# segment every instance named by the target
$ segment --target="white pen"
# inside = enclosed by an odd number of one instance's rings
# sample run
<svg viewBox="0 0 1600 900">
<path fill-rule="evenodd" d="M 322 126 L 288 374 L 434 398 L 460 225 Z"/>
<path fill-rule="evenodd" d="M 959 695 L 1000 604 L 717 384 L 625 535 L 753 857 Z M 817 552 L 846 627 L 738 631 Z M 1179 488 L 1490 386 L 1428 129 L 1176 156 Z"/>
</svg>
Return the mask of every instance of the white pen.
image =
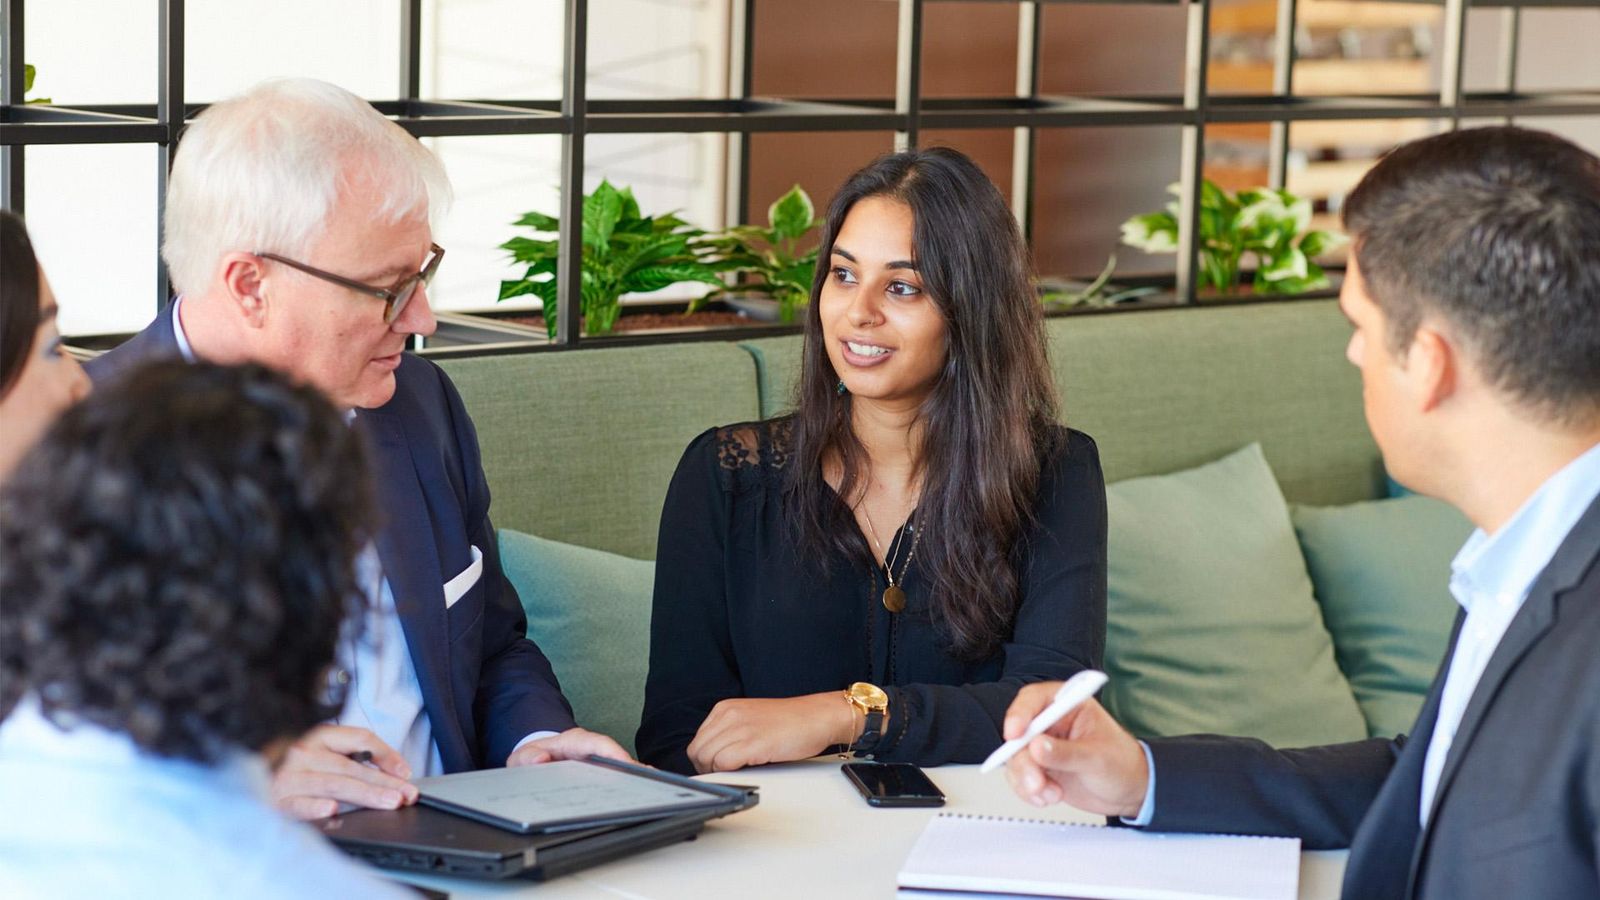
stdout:
<svg viewBox="0 0 1600 900">
<path fill-rule="evenodd" d="M 1094 695 L 1108 680 L 1108 676 L 1103 672 L 1096 670 L 1084 670 L 1068 679 L 1057 692 L 1052 702 L 1033 719 L 1022 735 L 1001 745 L 980 766 L 980 773 L 988 773 L 1001 767 L 1033 739 L 1046 731 L 1080 704 Z"/>
</svg>

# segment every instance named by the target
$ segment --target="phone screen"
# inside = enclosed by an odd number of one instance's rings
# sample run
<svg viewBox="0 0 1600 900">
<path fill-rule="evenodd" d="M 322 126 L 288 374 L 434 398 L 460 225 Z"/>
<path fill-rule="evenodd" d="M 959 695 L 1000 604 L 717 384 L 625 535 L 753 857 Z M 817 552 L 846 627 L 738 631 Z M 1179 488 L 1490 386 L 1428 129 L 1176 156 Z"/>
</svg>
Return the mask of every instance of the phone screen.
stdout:
<svg viewBox="0 0 1600 900">
<path fill-rule="evenodd" d="M 908 763 L 845 763 L 841 769 L 870 804 L 881 806 L 943 806 L 944 795 L 920 768 Z"/>
</svg>

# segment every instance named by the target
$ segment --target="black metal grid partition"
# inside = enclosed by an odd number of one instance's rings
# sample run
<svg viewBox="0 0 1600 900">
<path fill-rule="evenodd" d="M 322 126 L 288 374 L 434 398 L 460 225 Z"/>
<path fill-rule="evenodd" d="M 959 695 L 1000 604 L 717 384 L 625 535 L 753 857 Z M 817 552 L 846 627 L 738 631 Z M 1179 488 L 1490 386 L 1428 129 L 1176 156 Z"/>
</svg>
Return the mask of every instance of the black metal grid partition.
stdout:
<svg viewBox="0 0 1600 900">
<path fill-rule="evenodd" d="M 1290 124 L 1314 120 L 1427 119 L 1452 125 L 1466 119 L 1600 115 L 1600 90 L 1524 93 L 1516 85 L 1519 21 L 1523 7 L 1594 7 L 1598 0 L 1386 0 L 1443 5 L 1442 84 L 1438 93 L 1349 97 L 1305 97 L 1292 94 L 1297 0 L 1279 0 L 1274 49 L 1274 88 L 1271 94 L 1211 96 L 1206 85 L 1212 0 L 984 0 L 1017 7 L 1019 44 L 1016 91 L 1012 96 L 953 99 L 925 99 L 921 92 L 922 28 L 926 5 L 947 0 L 876 0 L 898 3 L 896 90 L 892 100 L 829 101 L 751 96 L 754 21 L 762 4 L 756 0 L 734 0 L 729 100 L 591 101 L 586 92 L 588 0 L 564 1 L 563 94 L 560 98 L 496 101 L 423 99 L 421 94 L 422 0 L 400 0 L 399 100 L 373 103 L 415 136 L 559 135 L 561 139 L 559 297 L 555 340 L 517 349 L 558 351 L 581 345 L 577 278 L 581 261 L 580 224 L 586 137 L 606 133 L 720 133 L 728 135 L 728 221 L 748 220 L 749 134 L 778 131 L 894 131 L 898 146 L 915 146 L 923 129 L 1014 129 L 1013 190 L 1015 213 L 1026 231 L 1030 224 L 1036 138 L 1039 129 L 1147 125 L 1179 126 L 1182 130 L 1180 232 L 1174 293 L 1180 305 L 1195 302 L 1199 203 L 1207 125 L 1227 123 L 1271 123 L 1270 180 L 1277 188 L 1284 184 Z M 153 179 L 159 210 L 170 160 L 186 121 L 203 107 L 184 103 L 184 0 L 158 0 L 158 98 L 155 104 L 60 107 L 23 105 L 25 0 L 2 0 L 5 68 L 0 75 L 0 204 L 21 211 L 28 145 L 142 143 L 164 147 Z M 1043 6 L 1074 3 L 1186 7 L 1186 45 L 1182 95 L 1106 97 L 1044 95 L 1039 91 L 1040 21 Z M 1463 90 L 1464 47 L 1468 6 L 1504 9 L 1500 91 L 1472 93 Z M 581 339 L 583 345 L 728 338 L 728 332 Z M 165 271 L 158 266 L 157 306 L 168 299 Z M 739 329 L 739 338 L 794 328 Z"/>
</svg>

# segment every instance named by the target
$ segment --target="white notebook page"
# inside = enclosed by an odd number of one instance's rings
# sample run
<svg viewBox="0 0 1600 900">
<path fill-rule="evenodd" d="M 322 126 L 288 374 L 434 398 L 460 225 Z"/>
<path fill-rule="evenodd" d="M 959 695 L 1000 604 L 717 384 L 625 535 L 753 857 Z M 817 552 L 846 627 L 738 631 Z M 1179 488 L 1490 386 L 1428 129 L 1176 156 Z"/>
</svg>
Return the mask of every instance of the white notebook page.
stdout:
<svg viewBox="0 0 1600 900">
<path fill-rule="evenodd" d="M 1126 900 L 1297 900 L 1301 845 L 1299 839 L 1150 833 L 1132 829 L 941 813 L 929 822 L 899 874 L 898 885 L 903 888 Z"/>
</svg>

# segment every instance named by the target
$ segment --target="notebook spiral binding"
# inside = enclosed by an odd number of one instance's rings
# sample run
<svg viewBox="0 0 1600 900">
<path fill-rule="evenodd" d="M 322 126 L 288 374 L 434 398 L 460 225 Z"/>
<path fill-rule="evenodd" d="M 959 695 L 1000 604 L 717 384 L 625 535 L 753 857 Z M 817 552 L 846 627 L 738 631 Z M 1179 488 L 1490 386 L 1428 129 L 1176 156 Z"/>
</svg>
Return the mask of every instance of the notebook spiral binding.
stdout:
<svg viewBox="0 0 1600 900">
<path fill-rule="evenodd" d="M 987 815 L 951 812 L 939 812 L 937 818 L 995 822 L 1031 825 L 1066 827 L 1085 829 L 1100 829 L 1114 827 L 1109 825 L 1078 822 L 1068 822 L 1016 816 Z M 1297 840 L 1294 838 L 1268 835 L 1248 834 L 1232 834 L 1201 832 L 1148 832 L 1141 829 L 1129 828 L 1135 833 L 1157 836 L 1169 835 L 1176 837 L 1214 837 L 1247 838 L 1262 840 Z"/>
</svg>

